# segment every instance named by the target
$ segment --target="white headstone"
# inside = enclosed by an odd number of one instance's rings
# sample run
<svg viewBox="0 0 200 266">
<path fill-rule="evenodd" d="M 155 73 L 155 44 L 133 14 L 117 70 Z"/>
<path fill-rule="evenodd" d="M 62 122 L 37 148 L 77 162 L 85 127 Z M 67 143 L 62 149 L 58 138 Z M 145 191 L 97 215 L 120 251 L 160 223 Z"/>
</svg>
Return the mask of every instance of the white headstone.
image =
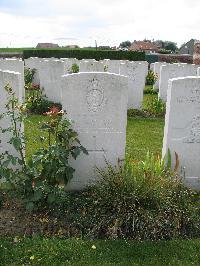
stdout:
<svg viewBox="0 0 200 266">
<path fill-rule="evenodd" d="M 154 72 L 154 64 L 156 63 L 151 63 L 150 66 L 150 70 Z"/>
<path fill-rule="evenodd" d="M 83 59 L 81 61 L 96 62 L 97 62 L 96 59 Z"/>
<path fill-rule="evenodd" d="M 159 90 L 159 86 L 160 74 L 160 70 L 161 66 L 167 65 L 167 63 L 163 62 L 156 62 L 154 63 L 154 67 L 153 71 L 155 75 L 156 74 L 157 75 L 157 79 L 153 87 L 154 90 L 157 91 Z"/>
<path fill-rule="evenodd" d="M 187 77 L 185 78 L 173 79 L 169 81 L 169 88 L 167 98 L 167 102 L 165 122 L 164 138 L 163 143 L 163 156 L 168 153 L 168 149 L 170 150 L 173 160 L 173 168 L 175 164 L 175 152 L 177 152 L 180 163 L 180 171 L 185 178 L 185 183 L 189 186 L 193 188 L 200 189 L 200 162 L 199 164 L 200 156 L 200 77 Z"/>
<path fill-rule="evenodd" d="M 39 71 L 41 59 L 37 57 L 31 57 L 29 58 L 24 60 L 25 64 L 25 67 L 31 69 L 31 70 L 34 69 L 35 71 L 33 79 L 33 83 L 38 84 L 40 84 Z"/>
<path fill-rule="evenodd" d="M 104 60 L 105 64 L 107 67 L 107 72 L 112 73 L 119 74 L 120 72 L 120 64 L 123 63 L 122 60 Z"/>
<path fill-rule="evenodd" d="M 61 76 L 67 73 L 65 62 L 60 60 L 45 60 L 40 63 L 40 68 L 39 72 L 40 78 L 40 87 L 44 89 L 44 93 L 50 101 L 57 102 L 61 102 Z"/>
<path fill-rule="evenodd" d="M 78 59 L 74 58 L 61 58 L 60 60 L 64 61 L 65 63 L 65 65 L 67 73 L 71 73 L 70 74 L 72 73 L 72 67 L 75 63 L 79 68 L 80 61 Z"/>
<path fill-rule="evenodd" d="M 104 72 L 104 64 L 102 62 L 94 61 L 85 61 L 81 60 L 80 63 L 79 72 Z"/>
<path fill-rule="evenodd" d="M 23 60 L 19 59 L 9 58 L 5 58 L 7 59 L 0 59 L 0 68 L 1 70 L 5 70 L 17 72 L 21 74 L 20 77 L 21 78 L 20 85 L 20 97 L 22 97 L 23 101 L 25 100 L 25 96 L 24 79 L 24 64 Z"/>
<path fill-rule="evenodd" d="M 116 165 L 118 160 L 123 160 L 125 157 L 126 131 L 127 117 L 127 97 L 128 89 L 127 78 L 122 76 L 108 73 L 92 73 L 81 73 L 64 76 L 62 82 L 62 103 L 63 109 L 67 111 L 67 117 L 74 121 L 74 128 L 78 134 L 81 143 L 88 151 L 90 155 L 80 155 L 75 162 L 73 159 L 72 166 L 76 169 L 75 174 L 69 185 L 68 189 L 75 190 L 83 189 L 87 185 L 95 182 L 98 178 L 96 167 L 101 168 L 106 168 L 106 161 L 112 165 Z"/>
<path fill-rule="evenodd" d="M 159 90 L 159 98 L 166 102 L 167 98 L 167 92 L 169 79 L 177 78 L 179 77 L 196 76 L 197 74 L 197 66 L 193 64 L 169 64 L 161 66 L 160 71 Z"/>
<path fill-rule="evenodd" d="M 145 86 L 145 82 L 146 76 L 148 69 L 148 63 L 144 61 L 145 62 L 139 61 L 135 61 L 131 62 L 128 62 L 124 64 L 124 63 L 120 65 L 120 74 L 128 77 L 128 109 L 139 109 L 142 107 L 143 97 L 143 91 Z"/>
<path fill-rule="evenodd" d="M 9 84 L 18 99 L 20 104 L 22 103 L 22 96 L 20 91 L 21 79 L 21 74 L 16 72 L 10 71 L 4 71 L 0 70 L 0 93 L 1 97 L 0 114 L 2 114 L 8 111 L 6 108 L 6 104 L 8 103 L 8 95 L 5 89 L 5 86 Z M 18 153 L 13 146 L 14 145 L 7 143 L 9 142 L 11 137 L 12 137 L 12 133 L 8 132 L 2 133 L 0 130 L 0 141 L 1 139 L 0 146 L 0 154 L 4 154 L 2 153 L 7 152 L 11 155 L 16 156 L 14 157 L 19 157 Z M 3 117 L 0 121 L 0 126 L 2 129 L 6 129 L 10 127 L 11 126 L 11 122 L 10 117 L 6 116 L 8 117 Z M 21 123 L 21 131 L 23 132 L 24 126 L 23 128 L 23 123 Z M 19 164 L 18 166 L 17 164 L 16 168 L 20 168 Z"/>
<path fill-rule="evenodd" d="M 200 67 L 198 65 L 197 72 L 197 76 L 200 76 Z"/>
</svg>

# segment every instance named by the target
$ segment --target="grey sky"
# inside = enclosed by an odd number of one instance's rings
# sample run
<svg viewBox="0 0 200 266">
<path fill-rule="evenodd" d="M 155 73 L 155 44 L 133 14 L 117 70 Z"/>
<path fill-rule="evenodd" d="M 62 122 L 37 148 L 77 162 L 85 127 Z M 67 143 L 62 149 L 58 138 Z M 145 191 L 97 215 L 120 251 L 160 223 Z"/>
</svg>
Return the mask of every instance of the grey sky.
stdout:
<svg viewBox="0 0 200 266">
<path fill-rule="evenodd" d="M 145 38 L 152 39 L 156 39 L 171 40 L 176 42 L 180 45 L 192 38 L 200 39 L 200 31 L 199 27 L 200 23 L 200 0 L 141 0 L 137 1 L 133 0 L 92 0 L 94 1 L 78 0 L 74 1 L 70 0 L 48 0 L 44 1 L 34 0 L 0 0 L 0 47 L 11 46 L 34 46 L 39 42 L 56 42 L 61 45 L 76 44 L 83 46 L 93 45 L 96 39 L 99 45 L 119 45 L 120 41 L 128 40 L 132 41 L 136 39 L 141 40 Z"/>
</svg>

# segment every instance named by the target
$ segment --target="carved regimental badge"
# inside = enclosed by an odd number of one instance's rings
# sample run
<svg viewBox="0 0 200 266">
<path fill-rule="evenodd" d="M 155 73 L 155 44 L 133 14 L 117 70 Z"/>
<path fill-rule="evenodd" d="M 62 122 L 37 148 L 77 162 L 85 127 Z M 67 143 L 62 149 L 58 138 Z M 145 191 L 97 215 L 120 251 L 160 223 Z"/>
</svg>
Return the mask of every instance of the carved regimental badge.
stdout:
<svg viewBox="0 0 200 266">
<path fill-rule="evenodd" d="M 88 91 L 86 97 L 86 101 L 89 108 L 89 111 L 94 112 L 95 112 L 99 111 L 104 104 L 105 104 L 105 100 L 104 91 L 101 85 L 99 80 L 95 78 L 91 80 L 91 83 L 88 87 Z"/>
</svg>

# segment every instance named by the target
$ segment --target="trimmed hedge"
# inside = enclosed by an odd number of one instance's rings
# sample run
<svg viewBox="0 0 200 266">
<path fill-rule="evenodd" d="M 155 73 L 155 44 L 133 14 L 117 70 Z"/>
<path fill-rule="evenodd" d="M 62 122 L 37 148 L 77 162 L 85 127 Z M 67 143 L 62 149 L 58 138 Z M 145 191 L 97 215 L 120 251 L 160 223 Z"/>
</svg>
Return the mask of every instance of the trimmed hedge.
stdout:
<svg viewBox="0 0 200 266">
<path fill-rule="evenodd" d="M 150 65 L 152 63 L 159 62 L 159 58 L 158 54 L 147 54 L 145 55 L 145 59 Z"/>
<path fill-rule="evenodd" d="M 29 49 L 23 51 L 23 58 L 25 59 L 31 57 L 48 58 L 52 57 L 59 58 L 76 58 L 80 60 L 83 59 L 94 59 L 98 60 L 107 59 L 121 60 L 140 61 L 144 61 L 145 59 L 145 53 L 143 52 L 123 51 L 118 51 L 108 50 L 104 51 L 100 50 L 82 49 Z"/>
</svg>

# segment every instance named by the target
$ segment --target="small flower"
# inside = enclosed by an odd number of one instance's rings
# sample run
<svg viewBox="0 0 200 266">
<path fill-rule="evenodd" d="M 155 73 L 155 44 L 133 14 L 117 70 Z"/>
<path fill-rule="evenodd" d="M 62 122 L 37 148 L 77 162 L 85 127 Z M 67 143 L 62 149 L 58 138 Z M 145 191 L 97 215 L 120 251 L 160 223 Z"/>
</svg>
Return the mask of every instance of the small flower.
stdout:
<svg viewBox="0 0 200 266">
<path fill-rule="evenodd" d="M 35 258 L 35 256 L 33 254 L 30 258 L 30 260 L 34 260 Z"/>
<path fill-rule="evenodd" d="M 40 89 L 40 85 L 35 83 L 32 83 L 32 89 L 39 90 Z"/>
<path fill-rule="evenodd" d="M 53 116 L 54 117 L 58 115 L 61 115 L 65 112 L 61 111 L 63 110 L 59 111 L 59 108 L 55 106 L 53 106 L 50 110 L 49 112 L 42 113 L 45 115 L 49 116 Z"/>
<path fill-rule="evenodd" d="M 19 111 L 24 112 L 26 112 L 27 109 L 25 104 L 19 104 L 21 105 L 16 105 L 16 107 Z"/>
<path fill-rule="evenodd" d="M 94 245 L 92 245 L 92 249 L 96 250 L 96 246 Z"/>
</svg>

